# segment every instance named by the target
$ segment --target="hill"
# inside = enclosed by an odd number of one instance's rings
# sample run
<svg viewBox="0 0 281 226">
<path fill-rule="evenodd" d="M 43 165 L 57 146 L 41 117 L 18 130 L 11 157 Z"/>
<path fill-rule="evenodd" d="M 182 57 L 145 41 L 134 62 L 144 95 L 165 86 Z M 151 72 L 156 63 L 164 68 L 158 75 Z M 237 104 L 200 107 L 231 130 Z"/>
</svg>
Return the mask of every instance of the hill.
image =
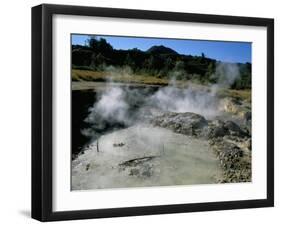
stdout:
<svg viewBox="0 0 281 226">
<path fill-rule="evenodd" d="M 178 53 L 174 50 L 170 48 L 166 47 L 162 45 L 160 45 L 158 46 L 156 45 L 151 47 L 145 52 L 152 54 L 173 54 L 178 55 Z"/>
</svg>

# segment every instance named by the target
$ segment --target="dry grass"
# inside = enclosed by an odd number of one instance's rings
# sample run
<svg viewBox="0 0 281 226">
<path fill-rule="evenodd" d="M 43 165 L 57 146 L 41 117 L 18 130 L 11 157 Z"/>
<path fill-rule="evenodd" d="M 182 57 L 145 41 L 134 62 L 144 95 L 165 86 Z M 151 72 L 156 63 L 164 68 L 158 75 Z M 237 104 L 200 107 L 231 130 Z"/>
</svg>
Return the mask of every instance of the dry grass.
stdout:
<svg viewBox="0 0 281 226">
<path fill-rule="evenodd" d="M 241 100 L 245 100 L 251 102 L 251 91 L 250 89 L 242 90 L 227 89 L 223 89 L 219 91 L 219 96 L 224 97 L 230 97 Z"/>
<path fill-rule="evenodd" d="M 164 86 L 169 84 L 169 79 L 165 78 L 159 78 L 154 76 L 148 75 L 133 75 L 122 73 L 118 73 L 102 72 L 86 70 L 72 69 L 72 81 L 83 81 L 100 82 L 104 82 L 108 81 L 124 83 L 144 84 L 151 85 L 157 85 Z M 237 99 L 246 100 L 251 102 L 251 89 L 245 90 L 222 89 L 217 92 L 220 97 L 231 97 Z M 179 87 L 186 87 L 191 84 L 187 81 L 175 81 L 175 85 Z M 192 83 L 192 86 L 204 87 L 204 85 L 196 84 Z"/>
<path fill-rule="evenodd" d="M 169 80 L 164 78 L 158 78 L 154 76 L 144 75 L 138 75 L 120 74 L 92 71 L 86 70 L 72 69 L 72 80 L 75 81 L 97 81 L 95 82 L 102 81 L 107 81 L 109 80 L 113 82 L 135 83 L 141 84 L 160 85 L 167 85 L 169 82 Z"/>
</svg>

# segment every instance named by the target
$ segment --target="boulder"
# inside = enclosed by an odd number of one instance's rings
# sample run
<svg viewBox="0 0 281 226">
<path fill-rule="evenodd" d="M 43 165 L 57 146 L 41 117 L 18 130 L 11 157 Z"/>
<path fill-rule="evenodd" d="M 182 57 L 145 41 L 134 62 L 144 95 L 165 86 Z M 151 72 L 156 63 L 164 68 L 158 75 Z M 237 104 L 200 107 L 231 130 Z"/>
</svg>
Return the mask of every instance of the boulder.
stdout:
<svg viewBox="0 0 281 226">
<path fill-rule="evenodd" d="M 151 118 L 151 123 L 155 126 L 157 126 L 170 129 L 175 132 L 187 135 L 194 136 L 198 136 L 202 135 L 204 128 L 208 126 L 208 123 L 206 119 L 202 116 L 194 113 L 187 112 L 183 113 L 167 112 L 159 116 L 157 116 L 152 119 Z"/>
<path fill-rule="evenodd" d="M 214 120 L 209 122 L 209 125 L 206 131 L 206 137 L 210 139 L 219 137 L 223 137 L 227 135 L 237 136 L 239 137 L 243 137 L 248 135 L 247 132 L 240 128 L 239 125 L 238 125 L 232 121 L 229 120 L 225 121 L 218 120 Z"/>
</svg>

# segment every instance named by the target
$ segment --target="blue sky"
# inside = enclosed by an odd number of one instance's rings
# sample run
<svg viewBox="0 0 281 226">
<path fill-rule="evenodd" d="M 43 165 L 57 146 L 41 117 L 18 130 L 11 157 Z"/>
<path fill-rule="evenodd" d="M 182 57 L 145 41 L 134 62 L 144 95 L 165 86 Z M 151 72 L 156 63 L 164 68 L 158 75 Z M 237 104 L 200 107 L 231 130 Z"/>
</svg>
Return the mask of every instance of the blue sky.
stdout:
<svg viewBox="0 0 281 226">
<path fill-rule="evenodd" d="M 217 41 L 195 40 L 170 39 L 154 38 L 141 38 L 131 37 L 109 36 L 95 36 L 98 38 L 104 38 L 112 45 L 114 49 L 123 49 L 125 50 L 135 48 L 145 51 L 154 45 L 163 45 L 167 47 L 171 48 L 181 54 L 192 55 L 201 55 L 201 53 L 204 53 L 206 57 L 212 58 L 218 60 L 228 62 L 241 62 L 239 63 L 251 62 L 251 43 L 245 42 L 233 42 Z M 80 35 L 72 34 L 72 44 L 76 44 L 85 45 L 90 36 L 88 35 Z"/>
</svg>

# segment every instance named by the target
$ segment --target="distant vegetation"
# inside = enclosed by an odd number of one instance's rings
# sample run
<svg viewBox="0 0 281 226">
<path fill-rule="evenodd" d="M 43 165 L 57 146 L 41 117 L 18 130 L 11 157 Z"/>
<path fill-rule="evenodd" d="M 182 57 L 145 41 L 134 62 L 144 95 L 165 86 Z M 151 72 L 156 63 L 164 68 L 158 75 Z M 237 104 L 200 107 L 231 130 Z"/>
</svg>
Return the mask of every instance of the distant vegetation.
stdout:
<svg viewBox="0 0 281 226">
<path fill-rule="evenodd" d="M 100 72 L 107 71 L 113 68 L 118 70 L 127 68 L 129 74 L 137 76 L 152 76 L 156 79 L 168 80 L 172 78 L 177 80 L 186 81 L 190 80 L 204 84 L 213 83 L 217 83 L 219 78 L 216 72 L 216 67 L 218 63 L 223 63 L 207 57 L 202 52 L 201 56 L 183 55 L 178 53 L 172 49 L 164 46 L 153 46 L 146 51 L 142 51 L 136 48 L 128 50 L 115 50 L 104 38 L 97 39 L 93 37 L 88 40 L 88 45 L 84 46 L 78 45 L 72 45 L 72 69 L 78 69 L 73 75 L 73 80 L 77 80 L 79 72 L 82 78 L 83 76 L 81 70 Z M 240 75 L 234 82 L 231 87 L 235 89 L 247 89 L 251 88 L 251 63 L 237 63 Z M 89 75 L 88 80 L 91 80 Z"/>
<path fill-rule="evenodd" d="M 109 75 L 113 75 L 110 78 L 111 82 L 129 83 L 145 84 L 154 85 L 158 85 L 162 86 L 167 85 L 169 84 L 169 80 L 166 78 L 160 78 L 150 75 L 143 75 L 131 74 L 125 73 L 122 69 L 119 74 L 117 69 L 113 74 L 111 72 Z M 84 70 L 78 69 L 72 69 L 72 81 L 87 81 L 104 82 L 108 81 L 108 77 L 108 73 L 101 71 Z M 185 83 L 178 81 L 178 83 L 182 83 L 179 85 L 186 85 Z"/>
</svg>

